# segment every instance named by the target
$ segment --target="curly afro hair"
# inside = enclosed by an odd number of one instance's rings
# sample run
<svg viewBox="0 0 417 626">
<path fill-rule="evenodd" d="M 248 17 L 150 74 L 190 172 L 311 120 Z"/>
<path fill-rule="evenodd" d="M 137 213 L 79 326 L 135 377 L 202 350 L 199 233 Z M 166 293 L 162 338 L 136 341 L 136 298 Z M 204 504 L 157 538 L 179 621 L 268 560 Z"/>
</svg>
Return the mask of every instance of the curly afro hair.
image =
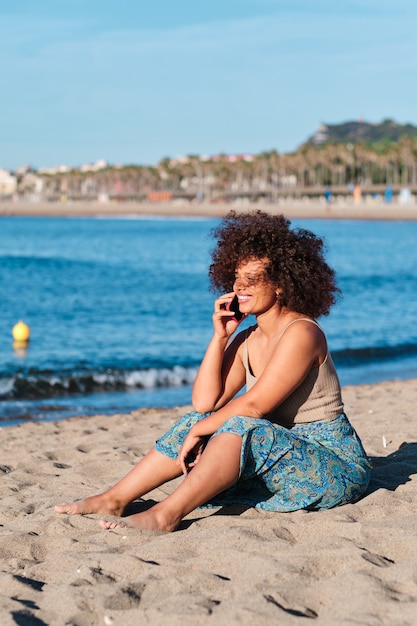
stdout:
<svg viewBox="0 0 417 626">
<path fill-rule="evenodd" d="M 209 276 L 212 291 L 227 292 L 232 291 L 236 269 L 243 261 L 267 258 L 270 262 L 266 270 L 269 279 L 273 285 L 282 289 L 281 304 L 292 310 L 315 318 L 329 314 L 331 306 L 336 302 L 337 296 L 341 293 L 336 284 L 335 273 L 324 260 L 324 241 L 309 230 L 298 228 L 290 229 L 291 222 L 282 215 L 272 215 L 258 210 L 253 212 L 241 213 L 230 212 L 212 232 L 212 237 L 218 241 L 212 253 L 212 263 L 209 269 Z"/>
</svg>

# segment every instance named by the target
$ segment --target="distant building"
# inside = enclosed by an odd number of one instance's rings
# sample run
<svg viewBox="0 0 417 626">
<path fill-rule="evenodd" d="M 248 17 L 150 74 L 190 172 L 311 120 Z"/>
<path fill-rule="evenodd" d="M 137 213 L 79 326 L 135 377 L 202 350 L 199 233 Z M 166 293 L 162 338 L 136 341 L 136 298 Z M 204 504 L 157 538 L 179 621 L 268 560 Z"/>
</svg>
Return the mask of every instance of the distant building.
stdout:
<svg viewBox="0 0 417 626">
<path fill-rule="evenodd" d="M 71 172 L 72 168 L 66 165 L 59 165 L 61 166 L 39 168 L 38 173 L 41 174 L 54 175 L 62 173 L 66 173 Z"/>
<path fill-rule="evenodd" d="M 323 124 L 318 127 L 318 128 L 316 132 L 313 136 L 311 140 L 311 144 L 312 143 L 315 145 L 321 145 L 327 142 L 329 138 L 329 131 L 327 125 Z"/>
<path fill-rule="evenodd" d="M 252 154 L 244 153 L 242 154 L 221 154 L 209 156 L 207 155 L 203 155 L 195 157 L 197 161 L 206 162 L 214 162 L 223 161 L 229 163 L 234 163 L 240 161 L 249 162 L 253 162 L 256 157 Z M 184 156 L 180 156 L 169 160 L 169 165 L 173 167 L 180 164 L 184 164 L 191 163 L 193 159 L 192 157 Z"/>
<path fill-rule="evenodd" d="M 218 161 L 223 160 L 228 163 L 234 163 L 240 161 L 248 162 L 252 162 L 255 160 L 255 156 L 247 153 L 241 154 L 224 154 L 212 156 L 210 160 L 214 161 Z"/>
<path fill-rule="evenodd" d="M 23 200 L 29 202 L 38 202 L 41 200 L 41 196 L 43 189 L 43 179 L 34 172 L 29 171 L 19 178 L 17 189 L 17 193 L 19 200 Z"/>
<path fill-rule="evenodd" d="M 33 171 L 33 168 L 29 165 L 24 165 L 19 167 L 14 170 L 14 175 L 18 177 L 18 178 L 26 174 L 31 171 Z"/>
<path fill-rule="evenodd" d="M 17 178 L 8 171 L 0 168 L 0 197 L 5 197 L 12 196 L 16 192 L 17 184 Z"/>
<path fill-rule="evenodd" d="M 181 155 L 175 158 L 170 159 L 169 161 L 169 165 L 170 167 L 174 167 L 177 165 L 181 164 L 185 164 L 189 163 L 191 159 L 189 157 Z"/>
<path fill-rule="evenodd" d="M 80 171 L 83 172 L 94 172 L 102 170 L 107 168 L 108 164 L 106 160 L 101 159 L 92 164 L 85 164 L 80 167 Z"/>
</svg>

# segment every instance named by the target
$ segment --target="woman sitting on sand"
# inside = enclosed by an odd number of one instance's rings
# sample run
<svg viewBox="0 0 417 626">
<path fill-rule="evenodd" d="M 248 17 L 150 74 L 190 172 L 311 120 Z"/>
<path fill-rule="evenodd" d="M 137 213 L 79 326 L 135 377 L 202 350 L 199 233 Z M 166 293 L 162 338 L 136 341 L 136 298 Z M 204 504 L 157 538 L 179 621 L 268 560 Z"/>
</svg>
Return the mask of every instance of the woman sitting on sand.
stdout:
<svg viewBox="0 0 417 626">
<path fill-rule="evenodd" d="M 201 505 L 217 506 L 239 504 L 280 512 L 302 509 L 321 510 L 357 500 L 366 490 L 370 476 L 370 465 L 359 439 L 343 411 L 340 385 L 327 345 L 325 335 L 315 319 L 328 314 L 338 292 L 333 271 L 324 261 L 322 240 L 309 231 L 291 228 L 288 219 L 259 212 L 237 215 L 231 212 L 213 232 L 217 244 L 213 252 L 209 275 L 214 288 L 226 293 L 215 301 L 213 319 L 214 332 L 197 375 L 192 391 L 193 411 L 177 421 L 148 454 L 119 482 L 103 493 L 70 504 L 64 503 L 54 507 L 59 513 L 76 514 L 98 513 L 122 516 L 127 505 L 166 482 L 184 474 L 184 479 L 172 494 L 146 511 L 125 517 L 122 521 L 100 521 L 103 528 L 132 527 L 174 532 L 186 515 Z M 243 317 L 254 315 L 257 323 L 233 336 L 240 323 L 227 308 L 236 294 Z"/>
</svg>

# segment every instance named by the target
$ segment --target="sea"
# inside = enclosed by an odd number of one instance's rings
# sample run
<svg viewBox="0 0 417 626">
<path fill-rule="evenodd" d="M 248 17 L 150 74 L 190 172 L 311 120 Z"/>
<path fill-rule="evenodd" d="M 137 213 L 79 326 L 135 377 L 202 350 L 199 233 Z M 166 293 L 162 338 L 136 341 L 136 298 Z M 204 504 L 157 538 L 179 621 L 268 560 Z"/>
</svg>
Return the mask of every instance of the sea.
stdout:
<svg viewBox="0 0 417 626">
<path fill-rule="evenodd" d="M 0 224 L 0 427 L 34 420 L 53 421 L 79 415 L 126 413 L 139 408 L 184 406 L 191 404 L 191 387 L 212 332 L 211 316 L 216 295 L 210 292 L 207 274 L 213 242 L 211 231 L 219 222 L 218 218 L 90 217 L 23 217 L 1 216 Z M 302 219 L 292 221 L 293 226 L 307 228 L 325 238 L 327 261 L 335 268 L 338 282 L 343 294 L 329 316 L 320 319 L 343 386 L 365 384 L 388 380 L 417 378 L 417 222 L 324 220 Z M 15 345 L 11 330 L 20 319 L 30 327 L 31 337 L 27 347 Z"/>
</svg>

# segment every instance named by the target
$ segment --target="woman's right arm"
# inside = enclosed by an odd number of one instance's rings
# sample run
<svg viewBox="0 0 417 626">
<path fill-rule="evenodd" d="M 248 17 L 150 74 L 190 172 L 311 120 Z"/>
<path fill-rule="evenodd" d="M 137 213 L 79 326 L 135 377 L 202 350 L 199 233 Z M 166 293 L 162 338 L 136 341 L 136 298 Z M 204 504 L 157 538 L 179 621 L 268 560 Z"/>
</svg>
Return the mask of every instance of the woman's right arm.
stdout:
<svg viewBox="0 0 417 626">
<path fill-rule="evenodd" d="M 192 396 L 192 402 L 195 410 L 202 413 L 218 409 L 234 396 L 245 383 L 245 372 L 238 350 L 243 340 L 242 334 L 238 335 L 228 346 L 229 338 L 237 328 L 239 324 L 232 319 L 233 313 L 225 310 L 224 305 L 231 300 L 232 294 L 227 294 L 215 301 L 215 309 L 212 317 L 214 332 L 198 371 L 193 387 Z"/>
</svg>

